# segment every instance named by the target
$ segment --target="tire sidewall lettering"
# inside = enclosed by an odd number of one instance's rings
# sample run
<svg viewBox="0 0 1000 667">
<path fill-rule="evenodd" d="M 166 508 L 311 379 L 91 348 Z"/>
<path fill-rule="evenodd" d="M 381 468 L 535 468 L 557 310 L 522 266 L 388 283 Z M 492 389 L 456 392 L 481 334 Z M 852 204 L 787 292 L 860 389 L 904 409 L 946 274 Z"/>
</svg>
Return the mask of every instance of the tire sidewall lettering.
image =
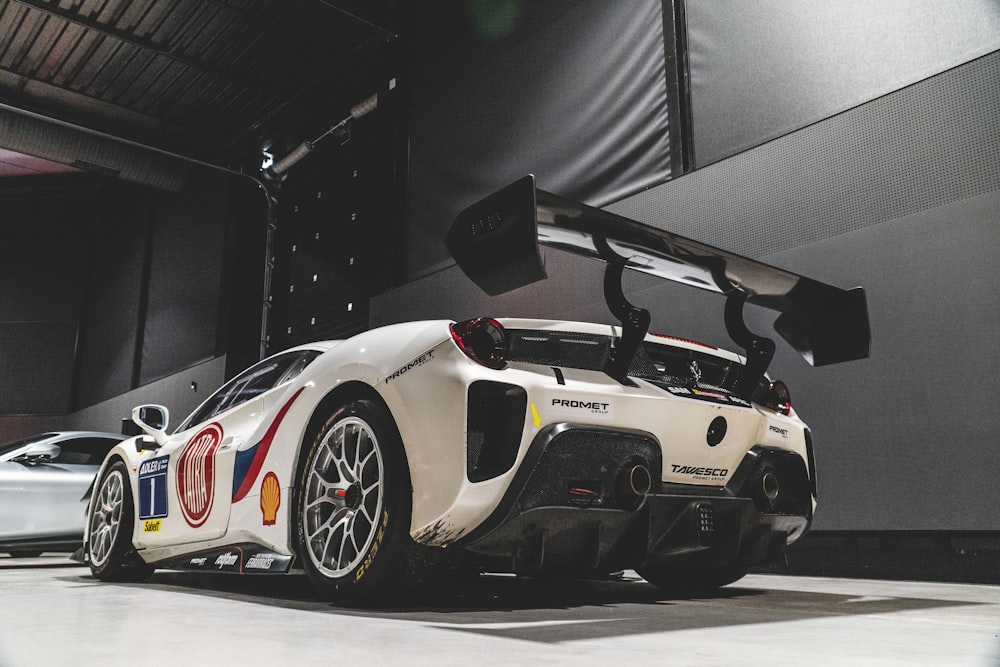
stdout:
<svg viewBox="0 0 1000 667">
<path fill-rule="evenodd" d="M 365 558 L 356 570 L 354 578 L 355 582 L 360 581 L 369 570 L 379 550 L 386 532 L 389 518 L 389 514 L 388 510 L 383 510 L 383 514 L 377 534 Z"/>
</svg>

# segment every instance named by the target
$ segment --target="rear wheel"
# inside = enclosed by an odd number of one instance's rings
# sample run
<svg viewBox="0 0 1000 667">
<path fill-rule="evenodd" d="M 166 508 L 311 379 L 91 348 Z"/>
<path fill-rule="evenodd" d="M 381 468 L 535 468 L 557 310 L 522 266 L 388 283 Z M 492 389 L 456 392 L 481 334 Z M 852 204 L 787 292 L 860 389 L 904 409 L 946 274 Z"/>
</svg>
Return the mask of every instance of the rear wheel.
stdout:
<svg viewBox="0 0 1000 667">
<path fill-rule="evenodd" d="M 121 461 L 116 461 L 103 474 L 91 503 L 88 519 L 89 523 L 88 549 L 90 570 L 96 578 L 107 581 L 140 581 L 148 578 L 154 570 L 142 561 L 135 552 L 131 543 L 134 521 L 134 510 L 127 466 Z"/>
<path fill-rule="evenodd" d="M 310 581 L 321 596 L 342 605 L 363 606 L 398 603 L 428 592 L 435 581 L 435 550 L 415 544 L 409 534 L 412 496 L 408 466 L 400 437 L 391 417 L 383 405 L 370 400 L 354 400 L 335 409 L 309 443 L 299 478 L 297 508 L 298 550 Z"/>
<path fill-rule="evenodd" d="M 736 564 L 704 567 L 676 566 L 666 562 L 654 562 L 637 569 L 638 573 L 649 582 L 669 592 L 679 594 L 691 594 L 708 592 L 741 579 L 747 572 L 746 567 Z"/>
</svg>

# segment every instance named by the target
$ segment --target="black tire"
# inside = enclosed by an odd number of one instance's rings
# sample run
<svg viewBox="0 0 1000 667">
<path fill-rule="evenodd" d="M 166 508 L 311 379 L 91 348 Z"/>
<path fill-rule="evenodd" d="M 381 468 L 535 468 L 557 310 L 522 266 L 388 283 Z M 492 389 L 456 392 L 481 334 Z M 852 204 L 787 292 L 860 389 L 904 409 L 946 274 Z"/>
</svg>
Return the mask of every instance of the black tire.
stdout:
<svg viewBox="0 0 1000 667">
<path fill-rule="evenodd" d="M 412 491 L 407 460 L 397 428 L 386 408 L 373 400 L 354 400 L 341 405 L 305 443 L 306 449 L 298 477 L 295 513 L 298 551 L 304 568 L 316 592 L 323 598 L 340 605 L 368 607 L 400 604 L 428 595 L 437 580 L 439 550 L 418 545 L 410 538 Z"/>
<path fill-rule="evenodd" d="M 127 466 L 120 459 L 110 466 L 104 473 L 95 489 L 88 515 L 89 528 L 88 539 L 89 566 L 93 575 L 98 579 L 105 581 L 131 582 L 146 580 L 153 572 L 153 568 L 143 562 L 136 553 L 131 542 L 134 524 L 134 508 Z"/>
<path fill-rule="evenodd" d="M 674 566 L 667 561 L 648 563 L 636 571 L 650 583 L 673 594 L 693 594 L 706 593 L 739 580 L 748 573 L 746 567 L 738 564 L 697 568 L 688 566 Z"/>
<path fill-rule="evenodd" d="M 44 552 L 36 550 L 17 550 L 13 551 L 9 551 L 8 553 L 11 558 L 35 558 L 40 556 Z"/>
</svg>

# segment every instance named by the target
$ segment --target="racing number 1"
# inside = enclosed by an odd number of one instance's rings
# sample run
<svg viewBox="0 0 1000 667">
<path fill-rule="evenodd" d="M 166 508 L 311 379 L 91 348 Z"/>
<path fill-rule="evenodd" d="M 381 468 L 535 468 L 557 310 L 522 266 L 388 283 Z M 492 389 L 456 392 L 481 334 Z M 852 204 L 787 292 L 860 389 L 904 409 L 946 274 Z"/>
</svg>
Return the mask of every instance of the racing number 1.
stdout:
<svg viewBox="0 0 1000 667">
<path fill-rule="evenodd" d="M 140 465 L 138 479 L 139 503 L 139 519 L 143 520 L 148 519 L 162 518 L 167 516 L 167 488 L 166 481 L 169 456 L 162 456 L 145 461 Z"/>
</svg>

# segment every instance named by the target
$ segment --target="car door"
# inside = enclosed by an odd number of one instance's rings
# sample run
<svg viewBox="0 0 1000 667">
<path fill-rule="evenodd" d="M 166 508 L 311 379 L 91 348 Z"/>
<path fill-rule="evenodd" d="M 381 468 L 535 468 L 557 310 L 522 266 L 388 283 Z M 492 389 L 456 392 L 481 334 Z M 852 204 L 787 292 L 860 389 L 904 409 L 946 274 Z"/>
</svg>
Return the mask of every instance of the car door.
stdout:
<svg viewBox="0 0 1000 667">
<path fill-rule="evenodd" d="M 0 495 L 4 500 L 0 518 L 0 535 L 5 539 L 56 538 L 82 536 L 85 518 L 81 499 L 94 477 L 104 456 L 120 439 L 86 435 L 76 436 L 56 436 L 43 441 L 59 446 L 60 451 L 54 458 L 29 462 L 16 459 L 0 462 Z"/>
<path fill-rule="evenodd" d="M 206 541 L 221 537 L 227 530 L 230 514 L 236 449 L 258 428 L 270 402 L 269 395 L 278 386 L 290 380 L 290 375 L 301 364 L 302 352 L 295 352 L 270 358 L 250 368 L 225 385 L 197 409 L 162 446 L 143 460 L 138 469 L 138 500 L 135 543 L 145 548 Z"/>
<path fill-rule="evenodd" d="M 56 538 L 82 532 L 84 517 L 81 511 L 80 498 L 86 490 L 89 480 L 82 482 L 77 475 L 63 468 L 44 463 L 25 463 L 17 461 L 0 461 L 0 496 L 3 500 L 0 510 L 0 539 Z M 68 527 L 74 519 L 76 525 L 72 528 Z"/>
<path fill-rule="evenodd" d="M 60 448 L 60 453 L 49 463 L 39 467 L 52 475 L 47 483 L 39 484 L 48 494 L 43 502 L 46 506 L 48 526 L 54 535 L 69 535 L 82 534 L 85 518 L 85 508 L 81 499 L 87 491 L 108 451 L 125 438 L 92 434 L 68 435 L 55 442 Z"/>
</svg>

